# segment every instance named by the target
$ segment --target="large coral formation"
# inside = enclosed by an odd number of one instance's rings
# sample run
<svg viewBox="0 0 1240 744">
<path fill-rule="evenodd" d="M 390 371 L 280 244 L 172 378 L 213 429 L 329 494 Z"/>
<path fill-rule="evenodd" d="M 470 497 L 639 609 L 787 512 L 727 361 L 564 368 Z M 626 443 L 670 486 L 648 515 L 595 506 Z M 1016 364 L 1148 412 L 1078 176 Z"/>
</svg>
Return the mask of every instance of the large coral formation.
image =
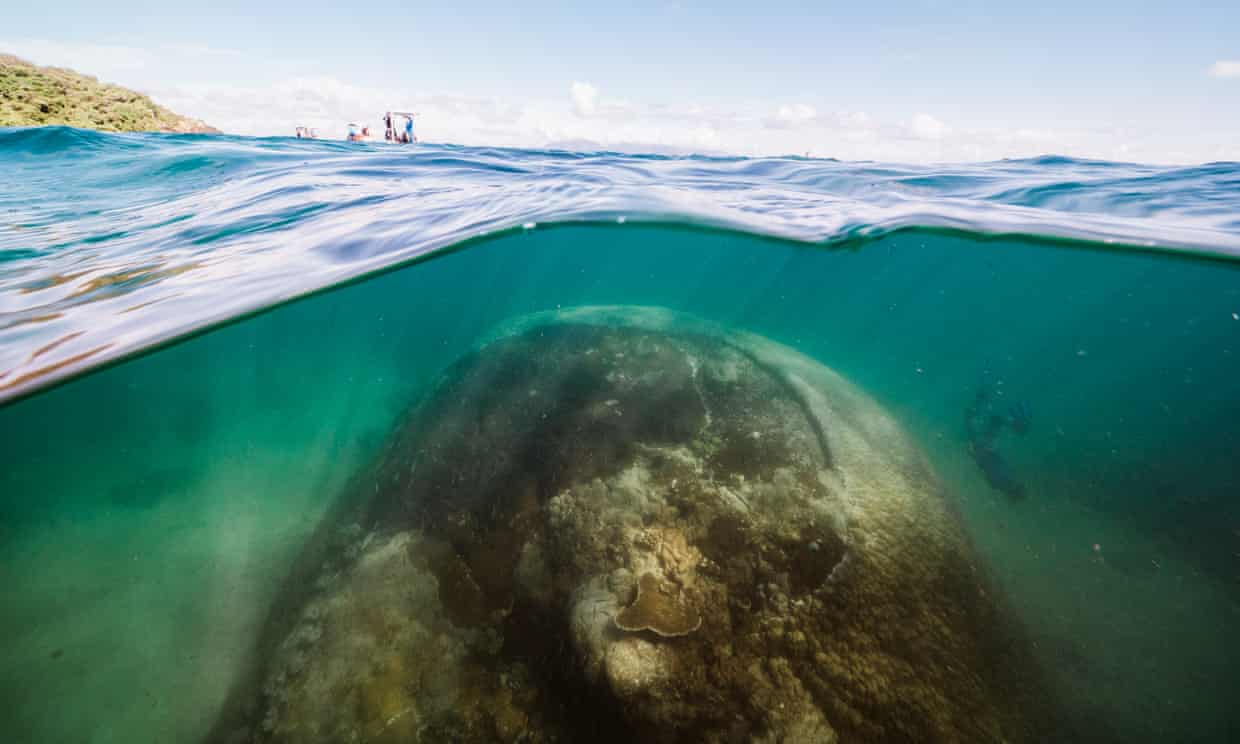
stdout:
<svg viewBox="0 0 1240 744">
<path fill-rule="evenodd" d="M 393 440 L 357 522 L 369 527 L 344 534 L 262 670 L 263 690 L 233 737 L 245 741 L 663 741 L 1032 741 L 1036 686 L 1023 645 L 998 609 L 928 468 L 892 420 L 841 377 L 782 346 L 651 309 L 597 308 L 524 319 L 454 366 Z"/>
</svg>

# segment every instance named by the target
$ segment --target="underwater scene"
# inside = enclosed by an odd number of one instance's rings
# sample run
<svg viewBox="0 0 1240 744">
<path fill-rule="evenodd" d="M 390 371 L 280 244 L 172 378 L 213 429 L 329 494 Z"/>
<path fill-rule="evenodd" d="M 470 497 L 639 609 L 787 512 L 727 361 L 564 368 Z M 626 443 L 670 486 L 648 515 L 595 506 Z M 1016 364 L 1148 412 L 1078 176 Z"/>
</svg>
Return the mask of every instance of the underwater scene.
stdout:
<svg viewBox="0 0 1240 744">
<path fill-rule="evenodd" d="M 0 694 L 0 740 L 8 742 L 1225 742 L 1240 739 L 1240 454 L 1240 163 L 1175 169 L 1059 158 L 920 168 L 824 160 L 669 157 L 423 146 L 410 150 L 275 138 L 100 134 L 53 128 L 0 131 Z"/>
</svg>

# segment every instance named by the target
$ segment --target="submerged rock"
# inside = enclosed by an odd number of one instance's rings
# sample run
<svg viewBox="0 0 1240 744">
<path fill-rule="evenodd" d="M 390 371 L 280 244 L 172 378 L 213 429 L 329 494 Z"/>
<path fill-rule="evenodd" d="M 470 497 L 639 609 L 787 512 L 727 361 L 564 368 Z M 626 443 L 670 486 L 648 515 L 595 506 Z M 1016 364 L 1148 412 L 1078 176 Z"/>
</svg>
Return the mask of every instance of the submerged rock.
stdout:
<svg viewBox="0 0 1240 744">
<path fill-rule="evenodd" d="M 253 699 L 221 731 L 239 741 L 699 741 L 1034 741 L 1038 685 L 1024 645 L 1000 611 L 927 465 L 891 418 L 843 378 L 794 351 L 749 334 L 731 333 L 654 308 L 586 308 L 521 319 L 448 370 L 435 393 L 410 415 L 387 449 L 374 491 L 353 517 L 368 527 L 343 534 L 316 573 L 273 636 Z"/>
</svg>

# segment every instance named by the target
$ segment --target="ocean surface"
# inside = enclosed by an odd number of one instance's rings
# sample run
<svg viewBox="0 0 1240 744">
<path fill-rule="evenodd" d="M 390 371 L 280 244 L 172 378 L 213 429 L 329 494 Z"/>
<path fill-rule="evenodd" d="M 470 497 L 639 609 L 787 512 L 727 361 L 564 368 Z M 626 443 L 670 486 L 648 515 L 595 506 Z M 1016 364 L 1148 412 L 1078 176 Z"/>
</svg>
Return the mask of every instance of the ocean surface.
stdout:
<svg viewBox="0 0 1240 744">
<path fill-rule="evenodd" d="M 963 165 L 908 166 L 813 159 L 675 157 L 205 136 L 122 135 L 52 128 L 0 131 L 0 686 L 0 740 L 15 742 L 212 741 L 262 668 L 283 607 L 302 607 L 298 586 L 339 516 L 379 491 L 378 474 L 408 419 L 508 324 L 531 314 L 567 319 L 580 307 L 658 308 L 731 332 L 755 334 L 829 368 L 870 397 L 920 451 L 994 604 L 1009 618 L 1053 709 L 1044 727 L 1058 741 L 1226 742 L 1240 740 L 1240 641 L 1240 213 L 1240 162 L 1169 168 L 1053 157 Z M 651 637 L 641 642 L 675 651 L 677 640 Z M 879 740 L 911 740 L 897 726 Z"/>
</svg>

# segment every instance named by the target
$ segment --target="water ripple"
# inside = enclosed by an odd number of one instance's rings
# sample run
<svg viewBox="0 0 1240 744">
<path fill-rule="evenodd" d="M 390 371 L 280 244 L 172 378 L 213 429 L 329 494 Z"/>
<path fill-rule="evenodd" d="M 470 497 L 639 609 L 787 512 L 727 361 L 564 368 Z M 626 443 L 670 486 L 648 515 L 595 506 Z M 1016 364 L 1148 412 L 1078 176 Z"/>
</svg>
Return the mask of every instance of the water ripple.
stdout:
<svg viewBox="0 0 1240 744">
<path fill-rule="evenodd" d="M 0 400 L 26 393 L 80 369 L 201 327 L 477 236 L 526 224 L 581 220 L 678 221 L 817 243 L 845 242 L 912 228 L 944 228 L 985 235 L 1012 233 L 1240 257 L 1240 163 L 1166 167 L 1048 157 L 966 165 L 910 166 L 787 157 L 763 159 L 585 153 L 428 145 L 411 148 L 275 138 L 103 134 L 66 128 L 0 130 Z"/>
</svg>

